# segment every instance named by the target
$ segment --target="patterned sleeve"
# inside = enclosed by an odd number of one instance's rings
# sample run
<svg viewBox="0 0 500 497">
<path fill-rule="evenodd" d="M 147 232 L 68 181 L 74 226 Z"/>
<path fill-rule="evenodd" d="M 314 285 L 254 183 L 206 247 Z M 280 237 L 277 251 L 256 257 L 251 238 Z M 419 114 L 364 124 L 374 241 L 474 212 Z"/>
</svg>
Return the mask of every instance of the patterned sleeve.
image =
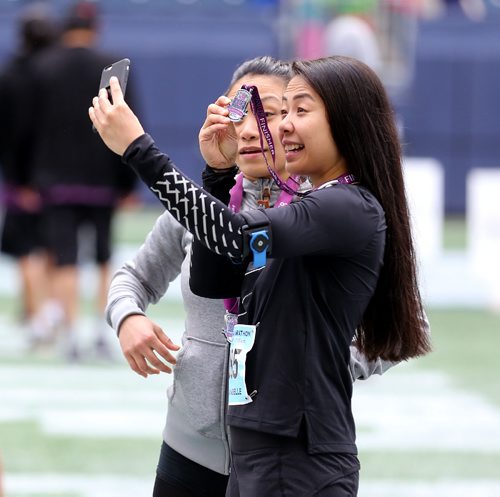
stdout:
<svg viewBox="0 0 500 497">
<path fill-rule="evenodd" d="M 246 224 L 244 217 L 231 211 L 220 201 L 206 192 L 182 174 L 174 165 L 168 156 L 159 151 L 151 137 L 145 134 L 134 141 L 123 154 L 123 161 L 134 169 L 139 176 L 151 189 L 170 213 L 206 247 L 220 255 L 224 255 L 236 261 L 241 261 L 243 249 L 242 227 Z"/>
<path fill-rule="evenodd" d="M 241 262 L 245 254 L 249 253 L 248 247 L 250 243 L 248 227 L 255 228 L 267 225 L 273 242 L 270 257 L 281 258 L 295 257 L 309 254 L 347 256 L 359 252 L 372 240 L 376 232 L 383 233 L 385 229 L 384 212 L 374 196 L 364 189 L 347 185 L 339 185 L 334 188 L 317 189 L 300 201 L 279 209 L 255 209 L 235 214 L 224 204 L 184 176 L 173 164 L 169 157 L 159 151 L 149 135 L 143 135 L 132 143 L 123 156 L 124 161 L 131 166 L 156 195 L 171 214 L 207 248 L 218 254 L 227 256 L 234 262 Z"/>
</svg>

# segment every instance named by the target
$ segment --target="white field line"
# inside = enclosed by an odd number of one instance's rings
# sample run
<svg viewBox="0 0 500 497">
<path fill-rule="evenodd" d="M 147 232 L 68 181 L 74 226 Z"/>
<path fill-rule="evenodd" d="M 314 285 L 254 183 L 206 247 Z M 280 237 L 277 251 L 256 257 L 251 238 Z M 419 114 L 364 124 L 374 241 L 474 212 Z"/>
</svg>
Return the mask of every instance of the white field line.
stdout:
<svg viewBox="0 0 500 497">
<path fill-rule="evenodd" d="M 358 497 L 495 497 L 500 496 L 500 480 L 456 480 L 422 481 L 370 480 L 364 480 L 361 478 Z"/>
<path fill-rule="evenodd" d="M 167 409 L 166 390 L 172 380 L 170 376 L 165 374 L 144 379 L 125 367 L 116 368 L 76 367 L 32 367 L 0 366 L 0 421 L 32 420 L 36 422 L 44 433 L 86 437 L 90 436 L 103 437 L 154 437 L 160 439 Z"/>
<path fill-rule="evenodd" d="M 135 478 L 119 475 L 106 475 L 100 476 L 88 475 L 32 474 L 18 474 L 16 475 L 6 475 L 5 479 L 6 495 L 16 494 L 47 495 L 66 493 L 79 495 L 79 497 L 146 497 L 152 494 L 154 475 L 150 478 Z"/>
<path fill-rule="evenodd" d="M 21 419 L 36 421 L 45 432 L 79 436 L 139 437 L 144 436 L 158 436 L 164 423 L 166 411 L 166 387 L 171 384 L 171 377 L 164 374 L 143 379 L 125 367 L 94 367 L 86 366 L 70 367 L 62 366 L 0 366 L 0 421 Z M 491 452 L 500 454 L 500 410 L 479 395 L 461 390 L 454 386 L 449 377 L 437 372 L 423 372 L 412 370 L 410 365 L 400 365 L 381 377 L 376 376 L 364 382 L 357 382 L 354 389 L 353 406 L 358 432 L 358 446 L 360 450 L 443 451 Z"/>
<path fill-rule="evenodd" d="M 62 475 L 58 474 L 17 474 L 5 476 L 6 495 L 16 494 L 47 495 L 58 493 L 66 493 L 77 494 L 81 497 L 134 497 L 151 495 L 154 478 L 135 478 L 119 475 L 104 475 L 100 476 L 77 474 Z M 361 479 L 359 497 L 495 497 L 500 495 L 500 480 L 455 480 L 421 481 L 367 480 Z"/>
</svg>

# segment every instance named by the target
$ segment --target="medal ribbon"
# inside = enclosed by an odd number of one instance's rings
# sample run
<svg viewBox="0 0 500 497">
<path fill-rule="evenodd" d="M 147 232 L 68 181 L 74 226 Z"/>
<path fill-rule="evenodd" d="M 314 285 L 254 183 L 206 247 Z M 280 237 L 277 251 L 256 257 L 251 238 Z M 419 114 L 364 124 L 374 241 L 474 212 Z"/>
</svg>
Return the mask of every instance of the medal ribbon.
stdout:
<svg viewBox="0 0 500 497">
<path fill-rule="evenodd" d="M 268 160 L 264 152 L 263 153 L 264 159 L 268 170 L 271 176 L 280 189 L 293 197 L 295 195 L 303 196 L 303 193 L 299 192 L 298 189 L 300 185 L 298 179 L 294 176 L 290 176 L 288 180 L 285 182 L 281 179 L 275 168 L 275 151 L 274 142 L 270 131 L 269 130 L 263 106 L 257 87 L 253 86 L 244 85 L 241 87 L 250 92 L 252 96 L 250 103 L 251 107 L 259 128 L 259 137 L 262 152 L 264 149 L 264 138 L 266 139 L 273 163 L 273 169 L 269 164 Z"/>
</svg>

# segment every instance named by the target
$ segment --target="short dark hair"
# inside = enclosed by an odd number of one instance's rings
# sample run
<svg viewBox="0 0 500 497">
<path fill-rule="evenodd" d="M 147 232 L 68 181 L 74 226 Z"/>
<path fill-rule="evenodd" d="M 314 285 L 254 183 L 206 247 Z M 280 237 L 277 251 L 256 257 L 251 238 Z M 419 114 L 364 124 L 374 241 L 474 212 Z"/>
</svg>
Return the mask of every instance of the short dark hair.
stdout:
<svg viewBox="0 0 500 497">
<path fill-rule="evenodd" d="M 240 64 L 233 73 L 229 86 L 226 92 L 227 94 L 235 82 L 248 75 L 265 76 L 275 76 L 282 79 L 286 82 L 288 82 L 292 76 L 290 63 L 276 59 L 271 56 L 261 56 L 246 61 Z"/>
<path fill-rule="evenodd" d="M 25 52 L 29 53 L 38 51 L 52 44 L 56 39 L 57 35 L 57 31 L 55 22 L 48 7 L 44 4 L 34 2 L 24 9 L 19 19 L 19 32 L 21 40 L 22 48 Z"/>
<path fill-rule="evenodd" d="M 387 229 L 384 262 L 376 291 L 365 313 L 363 321 L 357 331 L 357 346 L 371 359 L 380 358 L 397 361 L 423 354 L 430 350 L 429 339 L 423 328 L 424 318 L 416 271 L 416 259 L 410 227 L 410 219 L 403 178 L 401 150 L 393 112 L 386 92 L 378 76 L 365 64 L 353 58 L 341 56 L 334 56 L 311 61 L 297 61 L 292 64 L 293 75 L 303 77 L 324 102 L 332 136 L 340 153 L 345 160 L 350 173 L 354 174 L 361 185 L 373 193 L 385 211 Z"/>
</svg>

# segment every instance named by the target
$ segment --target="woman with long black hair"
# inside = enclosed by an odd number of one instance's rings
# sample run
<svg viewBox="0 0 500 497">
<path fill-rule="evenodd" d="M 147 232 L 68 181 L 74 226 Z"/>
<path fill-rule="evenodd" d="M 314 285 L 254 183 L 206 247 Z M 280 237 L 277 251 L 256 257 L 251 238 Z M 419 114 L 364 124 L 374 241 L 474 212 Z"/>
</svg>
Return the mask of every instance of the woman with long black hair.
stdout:
<svg viewBox="0 0 500 497">
<path fill-rule="evenodd" d="M 185 177 L 156 146 L 124 102 L 117 81 L 112 81 L 113 106 L 103 92 L 95 99 L 89 115 L 107 145 L 132 166 L 171 213 L 207 248 L 233 261 L 236 269 L 228 280 L 226 297 L 240 297 L 237 323 L 232 333 L 228 422 L 231 433 L 233 495 L 255 497 L 283 495 L 350 496 L 357 493 L 359 467 L 351 406 L 352 382 L 348 372 L 349 347 L 354 337 L 366 357 L 399 361 L 422 355 L 430 350 L 416 276 L 415 260 L 401 166 L 401 154 L 393 117 L 384 88 L 376 75 L 363 63 L 341 56 L 292 64 L 293 76 L 284 93 L 279 138 L 285 150 L 287 174 L 308 177 L 314 187 L 308 194 L 282 208 L 236 213 Z M 256 110 L 260 107 L 255 88 L 244 88 L 251 93 Z M 263 135 L 267 139 L 265 121 L 258 116 Z M 230 126 L 229 118 L 223 115 L 221 121 Z M 209 296 L 212 290 L 208 284 L 205 293 Z"/>
</svg>

